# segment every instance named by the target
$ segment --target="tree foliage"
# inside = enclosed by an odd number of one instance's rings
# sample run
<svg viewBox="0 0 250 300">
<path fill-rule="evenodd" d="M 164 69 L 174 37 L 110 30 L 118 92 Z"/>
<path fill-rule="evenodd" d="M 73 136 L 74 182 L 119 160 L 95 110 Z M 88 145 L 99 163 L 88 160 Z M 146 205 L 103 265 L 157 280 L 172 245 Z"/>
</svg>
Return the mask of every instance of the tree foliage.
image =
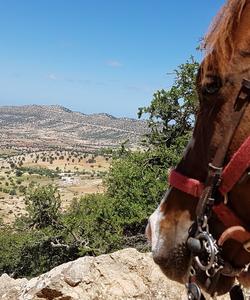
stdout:
<svg viewBox="0 0 250 300">
<path fill-rule="evenodd" d="M 67 235 L 66 243 L 72 241 L 72 232 L 74 238 L 78 243 L 79 251 L 80 255 L 90 254 L 91 255 L 98 255 L 119 249 L 121 247 L 122 239 L 122 232 L 121 223 L 119 217 L 116 213 L 114 207 L 114 200 L 105 194 L 95 194 L 82 197 L 79 200 L 75 199 L 72 204 L 68 212 L 64 214 L 63 219 L 64 228 Z"/>
<path fill-rule="evenodd" d="M 181 64 L 178 69 L 174 70 L 175 78 L 174 83 L 169 90 L 159 90 L 153 95 L 153 99 L 148 107 L 139 108 L 138 117 L 141 118 L 143 114 L 148 115 L 148 125 L 150 129 L 150 132 L 147 136 L 147 145 L 169 147 L 173 146 L 176 142 L 180 144 L 180 138 L 184 140 L 184 144 L 188 140 L 194 124 L 194 118 L 197 108 L 197 97 L 195 87 L 196 76 L 199 66 L 198 61 L 197 63 L 192 56 L 185 64 Z"/>
<path fill-rule="evenodd" d="M 28 213 L 28 221 L 30 221 L 30 225 L 38 228 L 42 228 L 46 227 L 50 225 L 56 225 L 58 221 L 60 214 L 60 208 L 61 202 L 60 195 L 56 187 L 52 186 L 53 185 L 49 185 L 45 187 L 37 186 L 30 189 L 27 191 L 25 198 L 26 209 Z"/>
<path fill-rule="evenodd" d="M 39 229 L 27 229 L 25 230 L 16 228 L 14 229 L 7 227 L 0 231 L 0 273 L 6 273 L 11 274 L 12 277 L 28 277 L 37 275 L 45 272 L 52 268 L 69 260 L 75 259 L 79 256 L 77 247 L 56 247 L 52 246 L 59 240 L 62 239 L 61 233 L 50 227 Z"/>
</svg>

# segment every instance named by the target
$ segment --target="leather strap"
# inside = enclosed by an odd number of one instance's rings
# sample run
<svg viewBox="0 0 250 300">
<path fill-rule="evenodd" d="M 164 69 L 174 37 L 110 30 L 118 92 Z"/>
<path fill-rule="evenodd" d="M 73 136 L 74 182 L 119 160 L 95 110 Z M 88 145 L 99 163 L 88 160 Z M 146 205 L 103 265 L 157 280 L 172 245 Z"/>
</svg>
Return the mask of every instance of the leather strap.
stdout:
<svg viewBox="0 0 250 300">
<path fill-rule="evenodd" d="M 227 194 L 239 180 L 246 171 L 250 166 L 250 137 L 248 137 L 233 156 L 227 165 L 224 169 L 222 173 L 221 180 L 221 184 L 219 190 L 223 196 L 224 195 Z M 191 178 L 185 176 L 180 173 L 174 169 L 170 171 L 169 178 L 169 184 L 174 187 L 180 190 L 197 198 L 200 197 L 204 189 L 204 184 L 198 180 Z"/>
<path fill-rule="evenodd" d="M 204 189 L 204 184 L 197 180 L 192 178 L 187 177 L 178 172 L 174 169 L 170 171 L 169 178 L 168 177 L 169 184 L 177 189 L 182 191 L 197 198 L 198 198 L 201 196 L 202 192 Z"/>
<path fill-rule="evenodd" d="M 227 194 L 240 179 L 241 177 L 250 166 L 250 137 L 248 137 L 238 150 L 233 156 L 228 164 L 224 169 L 222 175 L 222 180 L 221 185 L 219 189 L 220 191 L 223 195 Z"/>
</svg>

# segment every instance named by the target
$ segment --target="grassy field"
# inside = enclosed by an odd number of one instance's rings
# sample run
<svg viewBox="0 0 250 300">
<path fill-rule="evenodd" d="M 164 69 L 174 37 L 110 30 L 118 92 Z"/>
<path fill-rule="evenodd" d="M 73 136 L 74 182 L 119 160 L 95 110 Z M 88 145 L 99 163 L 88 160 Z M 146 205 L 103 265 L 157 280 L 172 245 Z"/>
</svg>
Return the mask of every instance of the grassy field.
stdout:
<svg viewBox="0 0 250 300">
<path fill-rule="evenodd" d="M 104 189 L 102 181 L 109 168 L 111 158 L 107 155 L 100 155 L 88 153 L 82 153 L 64 150 L 46 151 L 39 151 L 31 153 L 20 153 L 6 149 L 0 151 L 0 219 L 5 223 L 12 223 L 16 217 L 24 213 L 25 209 L 24 196 L 26 189 L 33 185 L 45 185 L 52 184 L 58 187 L 61 196 L 62 204 L 62 209 L 66 210 L 74 197 L 78 198 L 89 193 L 102 193 Z"/>
</svg>

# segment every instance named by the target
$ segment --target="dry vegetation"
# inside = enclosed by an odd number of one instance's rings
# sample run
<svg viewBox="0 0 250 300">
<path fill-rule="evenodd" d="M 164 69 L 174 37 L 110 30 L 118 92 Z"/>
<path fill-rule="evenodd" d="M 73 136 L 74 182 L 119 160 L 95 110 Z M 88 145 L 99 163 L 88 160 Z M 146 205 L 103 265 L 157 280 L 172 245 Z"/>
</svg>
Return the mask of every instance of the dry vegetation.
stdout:
<svg viewBox="0 0 250 300">
<path fill-rule="evenodd" d="M 58 187 L 61 196 L 62 204 L 62 208 L 66 209 L 69 205 L 74 197 L 78 198 L 85 194 L 92 193 L 101 193 L 105 190 L 101 181 L 108 171 L 111 159 L 109 155 L 103 155 L 92 153 L 77 152 L 72 150 L 62 150 L 29 152 L 19 152 L 15 150 L 7 149 L 2 149 L 0 153 L 0 218 L 5 223 L 10 223 L 14 221 L 16 217 L 21 215 L 25 209 L 24 196 L 26 189 L 35 184 L 44 185 L 52 184 Z"/>
</svg>

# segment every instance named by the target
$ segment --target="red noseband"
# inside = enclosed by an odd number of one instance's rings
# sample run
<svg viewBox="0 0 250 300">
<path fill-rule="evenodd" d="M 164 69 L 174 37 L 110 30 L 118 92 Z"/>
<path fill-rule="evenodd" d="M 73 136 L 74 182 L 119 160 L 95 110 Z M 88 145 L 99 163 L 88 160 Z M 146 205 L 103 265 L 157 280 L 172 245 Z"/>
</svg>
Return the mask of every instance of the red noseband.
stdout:
<svg viewBox="0 0 250 300">
<path fill-rule="evenodd" d="M 222 195 L 226 195 L 234 186 L 238 182 L 242 176 L 250 166 L 250 137 L 248 137 L 233 156 L 230 161 L 223 170 L 222 174 L 221 183 L 219 190 Z M 204 189 L 204 184 L 198 180 L 187 177 L 175 170 L 171 170 L 169 177 L 169 181 L 170 185 L 196 198 L 200 197 Z M 214 206 L 213 209 L 217 216 L 223 223 L 227 228 L 234 227 L 238 225 L 242 226 L 242 222 L 225 204 L 221 203 L 221 204 Z M 234 238 L 241 235 L 234 235 L 233 230 L 232 231 L 231 239 L 232 238 L 236 239 L 242 242 L 242 237 Z M 250 234 L 246 235 L 249 240 Z M 229 233 L 226 238 L 230 238 Z M 223 237 L 223 242 L 225 241 L 225 237 Z"/>
<path fill-rule="evenodd" d="M 224 169 L 222 175 L 222 181 L 219 189 L 222 195 L 227 194 L 239 180 L 244 173 L 250 166 L 250 137 L 248 137 L 238 150 L 233 156 L 230 161 Z M 170 185 L 186 193 L 198 198 L 200 197 L 204 188 L 204 184 L 198 180 L 187 177 L 181 174 L 175 170 L 170 171 L 169 181 Z"/>
<path fill-rule="evenodd" d="M 195 179 L 187 177 L 178 172 L 174 169 L 172 170 L 171 171 L 169 177 L 169 184 L 179 190 L 195 197 L 198 198 L 200 197 L 202 193 L 204 188 L 204 184 L 201 182 Z"/>
</svg>

